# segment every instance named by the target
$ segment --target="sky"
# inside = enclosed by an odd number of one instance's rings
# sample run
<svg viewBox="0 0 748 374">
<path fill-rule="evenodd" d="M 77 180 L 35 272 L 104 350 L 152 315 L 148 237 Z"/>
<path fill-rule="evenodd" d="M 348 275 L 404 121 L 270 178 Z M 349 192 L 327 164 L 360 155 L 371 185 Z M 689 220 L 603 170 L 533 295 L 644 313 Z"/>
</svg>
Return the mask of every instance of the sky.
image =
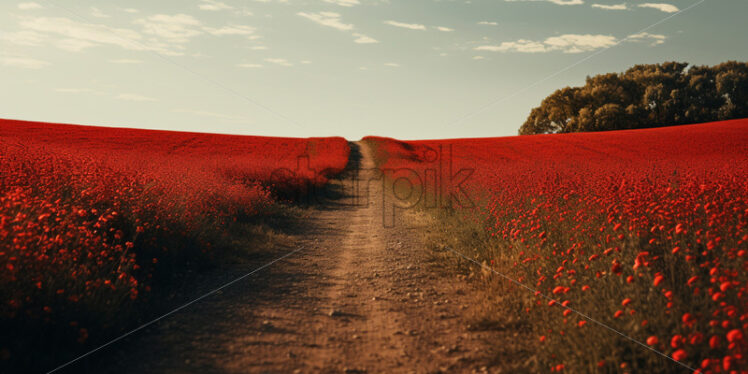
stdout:
<svg viewBox="0 0 748 374">
<path fill-rule="evenodd" d="M 335 135 L 354 140 L 370 134 L 404 139 L 507 136 L 515 135 L 533 107 L 559 87 L 583 85 L 587 76 L 609 72 L 621 72 L 636 64 L 678 61 L 707 66 L 729 60 L 748 61 L 748 1 L 739 0 L 485 0 L 71 0 L 1 1 L 0 8 L 0 118 L 95 125 L 236 134 L 302 137 Z"/>
</svg>

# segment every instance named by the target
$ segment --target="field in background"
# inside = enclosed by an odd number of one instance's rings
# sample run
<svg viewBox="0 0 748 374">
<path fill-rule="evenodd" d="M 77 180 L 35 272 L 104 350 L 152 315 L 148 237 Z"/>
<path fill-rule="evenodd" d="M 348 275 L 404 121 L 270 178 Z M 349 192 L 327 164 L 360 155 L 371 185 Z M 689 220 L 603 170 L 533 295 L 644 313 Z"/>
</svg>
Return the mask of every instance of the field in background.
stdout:
<svg viewBox="0 0 748 374">
<path fill-rule="evenodd" d="M 515 137 L 401 142 L 393 139 L 371 137 L 364 140 L 375 146 L 379 167 L 418 176 L 426 193 L 421 200 L 422 207 L 431 201 L 447 201 L 446 178 L 430 185 L 428 177 L 449 164 L 453 173 L 462 168 L 474 170 L 464 186 L 474 207 L 449 204 L 435 211 L 441 236 L 437 240 L 536 290 L 535 294 L 471 265 L 473 275 L 481 275 L 496 297 L 484 302 L 493 304 L 484 326 L 497 326 L 521 312 L 523 323 L 514 326 L 530 331 L 535 370 L 586 372 L 680 372 L 685 368 L 625 339 L 571 310 L 570 307 L 692 368 L 715 372 L 748 369 L 746 335 L 748 331 L 748 132 L 748 119 L 646 130 Z M 449 253 L 443 256 L 466 265 L 457 256 Z"/>
<path fill-rule="evenodd" d="M 14 362 L 19 356 L 38 348 L 40 342 L 52 347 L 85 346 L 92 341 L 99 341 L 130 318 L 136 306 L 157 288 L 166 289 L 178 274 L 200 267 L 233 251 L 252 248 L 232 248 L 232 230 L 244 221 L 259 221 L 276 207 L 278 200 L 289 200 L 321 187 L 346 166 L 350 149 L 344 138 L 301 139 L 220 135 L 75 126 L 0 120 L 0 267 L 0 291 L 3 295 L 0 311 L 0 324 L 4 337 L 0 347 L 0 359 L 3 363 Z M 22 358 L 36 360 L 31 354 Z"/>
</svg>

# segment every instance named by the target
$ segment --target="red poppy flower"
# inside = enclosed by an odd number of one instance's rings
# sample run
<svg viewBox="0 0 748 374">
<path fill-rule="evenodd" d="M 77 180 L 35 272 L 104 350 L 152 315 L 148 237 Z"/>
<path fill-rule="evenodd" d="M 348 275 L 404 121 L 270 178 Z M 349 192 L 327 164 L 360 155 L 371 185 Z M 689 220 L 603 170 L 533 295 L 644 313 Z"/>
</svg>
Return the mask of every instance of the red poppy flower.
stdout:
<svg viewBox="0 0 748 374">
<path fill-rule="evenodd" d="M 726 334 L 726 338 L 729 342 L 733 343 L 741 341 L 743 338 L 743 333 L 741 330 L 737 329 L 733 329 Z"/>
<path fill-rule="evenodd" d="M 664 281 L 664 277 L 662 275 L 658 275 L 654 277 L 653 284 L 654 286 L 658 286 L 660 284 Z"/>
<path fill-rule="evenodd" d="M 659 340 L 656 336 L 649 336 L 651 337 L 647 338 L 646 343 L 651 346 L 658 344 Z"/>
<path fill-rule="evenodd" d="M 681 346 L 683 344 L 684 340 L 683 336 L 679 334 L 678 334 L 676 335 L 675 335 L 671 338 L 670 345 L 673 348 L 677 348 Z"/>
</svg>

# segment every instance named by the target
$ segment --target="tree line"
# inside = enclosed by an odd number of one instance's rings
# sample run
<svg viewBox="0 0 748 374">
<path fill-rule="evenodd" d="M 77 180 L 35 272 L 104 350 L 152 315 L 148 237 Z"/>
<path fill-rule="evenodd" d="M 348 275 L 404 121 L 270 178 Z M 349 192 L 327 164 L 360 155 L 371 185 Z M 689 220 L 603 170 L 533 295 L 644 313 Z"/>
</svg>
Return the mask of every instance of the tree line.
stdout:
<svg viewBox="0 0 748 374">
<path fill-rule="evenodd" d="M 731 61 L 713 66 L 693 66 L 684 62 L 671 62 L 637 65 L 621 73 L 610 73 L 587 77 L 585 85 L 581 87 L 568 87 L 558 90 L 543 100 L 540 106 L 533 109 L 525 123 L 519 129 L 519 135 L 647 128 L 724 120 L 748 117 L 748 63 Z"/>
</svg>

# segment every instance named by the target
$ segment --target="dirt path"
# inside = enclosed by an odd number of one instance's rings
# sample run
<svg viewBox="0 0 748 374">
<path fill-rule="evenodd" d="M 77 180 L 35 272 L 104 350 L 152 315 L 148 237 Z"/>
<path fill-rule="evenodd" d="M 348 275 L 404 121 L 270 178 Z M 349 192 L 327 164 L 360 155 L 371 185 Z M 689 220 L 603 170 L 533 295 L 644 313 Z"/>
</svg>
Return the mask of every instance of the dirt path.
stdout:
<svg viewBox="0 0 748 374">
<path fill-rule="evenodd" d="M 162 321 L 102 354 L 103 359 L 84 361 L 71 367 L 73 371 L 106 372 L 172 373 L 323 372 L 339 373 L 380 372 L 458 372 L 491 371 L 486 339 L 494 338 L 490 332 L 471 332 L 464 317 L 472 299 L 467 284 L 433 271 L 428 262 L 428 251 L 419 243 L 418 226 L 399 223 L 390 229 L 382 225 L 382 182 L 366 183 L 376 175 L 366 171 L 374 167 L 369 150 L 362 144 L 354 150 L 354 161 L 361 161 L 352 177 L 339 181 L 343 196 L 315 209 L 311 230 L 295 239 L 302 250 L 264 270 Z M 236 269 L 226 279 L 247 269 Z"/>
</svg>

